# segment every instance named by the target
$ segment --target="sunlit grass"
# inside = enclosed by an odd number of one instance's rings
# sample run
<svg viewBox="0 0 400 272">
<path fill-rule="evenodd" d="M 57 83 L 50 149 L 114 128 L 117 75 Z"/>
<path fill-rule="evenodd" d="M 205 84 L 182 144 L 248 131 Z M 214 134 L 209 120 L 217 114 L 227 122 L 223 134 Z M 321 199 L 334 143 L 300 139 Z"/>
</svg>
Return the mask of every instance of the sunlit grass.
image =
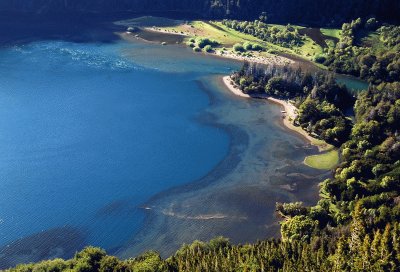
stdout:
<svg viewBox="0 0 400 272">
<path fill-rule="evenodd" d="M 320 154 L 306 157 L 304 161 L 304 163 L 308 166 L 316 169 L 327 170 L 333 169 L 339 162 L 339 156 L 337 148 Z"/>
<path fill-rule="evenodd" d="M 335 38 L 340 39 L 341 35 L 341 31 L 340 29 L 328 28 L 322 28 L 320 29 L 323 35 L 324 34 L 325 36 L 329 36 Z"/>
</svg>

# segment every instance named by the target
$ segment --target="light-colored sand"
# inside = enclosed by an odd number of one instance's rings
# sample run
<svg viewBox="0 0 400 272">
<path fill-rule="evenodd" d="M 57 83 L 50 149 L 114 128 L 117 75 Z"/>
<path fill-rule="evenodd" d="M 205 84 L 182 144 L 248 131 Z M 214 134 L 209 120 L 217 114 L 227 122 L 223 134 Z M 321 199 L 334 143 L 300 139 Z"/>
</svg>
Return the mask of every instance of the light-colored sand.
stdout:
<svg viewBox="0 0 400 272">
<path fill-rule="evenodd" d="M 260 98 L 265 99 L 273 103 L 279 104 L 282 108 L 282 112 L 283 122 L 284 126 L 293 131 L 299 134 L 306 139 L 313 145 L 318 147 L 319 151 L 323 151 L 329 149 L 330 145 L 321 140 L 315 138 L 310 135 L 304 130 L 300 127 L 294 126 L 293 122 L 296 118 L 298 114 L 298 110 L 293 104 L 286 100 L 271 97 L 265 94 L 265 95 L 252 96 L 255 98 Z M 234 83 L 229 76 L 223 77 L 223 81 L 227 88 L 234 94 L 241 97 L 247 98 L 251 98 L 253 97 L 242 92 Z"/>
<path fill-rule="evenodd" d="M 294 61 L 284 57 L 275 55 L 268 55 L 270 56 L 260 55 L 262 54 L 258 52 L 254 52 L 253 51 L 252 56 L 248 56 L 238 55 L 237 53 L 230 51 L 224 51 L 222 54 L 222 51 L 217 51 L 213 53 L 211 53 L 220 57 L 221 57 L 243 61 L 246 61 L 255 63 L 266 64 L 266 65 L 273 64 L 284 66 L 285 65 L 289 65 L 294 63 Z"/>
<path fill-rule="evenodd" d="M 144 27 L 143 29 L 147 31 L 160 33 L 167 34 L 183 36 L 188 36 L 188 34 L 183 32 L 173 31 L 166 29 L 164 29 L 156 27 Z"/>
<path fill-rule="evenodd" d="M 237 87 L 233 81 L 234 80 L 231 80 L 230 76 L 224 76 L 222 79 L 226 87 L 234 94 L 241 97 L 247 98 L 251 98 L 250 95 L 244 93 Z"/>
</svg>

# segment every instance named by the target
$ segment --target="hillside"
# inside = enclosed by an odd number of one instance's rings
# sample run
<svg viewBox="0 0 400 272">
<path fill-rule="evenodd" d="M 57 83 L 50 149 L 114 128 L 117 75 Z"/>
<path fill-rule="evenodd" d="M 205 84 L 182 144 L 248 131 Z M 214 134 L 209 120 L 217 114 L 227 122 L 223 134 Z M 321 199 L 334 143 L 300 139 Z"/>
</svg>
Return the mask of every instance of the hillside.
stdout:
<svg viewBox="0 0 400 272">
<path fill-rule="evenodd" d="M 138 1 L 140 0 L 116 0 L 112 1 L 104 0 L 90 0 L 86 1 L 74 0 L 39 0 L 35 1 L 31 0 L 5 0 L 0 2 L 0 11 L 34 12 L 40 14 L 59 12 L 65 13 L 88 12 L 100 12 L 104 13 L 115 12 L 124 12 L 128 11 L 144 13 L 175 11 L 193 14 L 197 14 L 198 17 L 209 18 L 215 18 L 254 19 L 258 17 L 261 12 L 266 12 L 271 22 L 335 25 L 339 25 L 344 22 L 358 17 L 365 18 L 373 16 L 379 20 L 395 23 L 399 21 L 400 6 L 400 2 L 396 0 L 370 0 L 366 1 L 362 0 L 357 0 L 349 2 L 344 0 L 332 1 L 327 0 L 319 1 L 313 1 L 309 0 L 299 1 L 286 0 L 280 1 L 266 0 L 242 0 L 234 1 L 212 0 L 186 0 L 182 1 L 172 0 Z"/>
</svg>

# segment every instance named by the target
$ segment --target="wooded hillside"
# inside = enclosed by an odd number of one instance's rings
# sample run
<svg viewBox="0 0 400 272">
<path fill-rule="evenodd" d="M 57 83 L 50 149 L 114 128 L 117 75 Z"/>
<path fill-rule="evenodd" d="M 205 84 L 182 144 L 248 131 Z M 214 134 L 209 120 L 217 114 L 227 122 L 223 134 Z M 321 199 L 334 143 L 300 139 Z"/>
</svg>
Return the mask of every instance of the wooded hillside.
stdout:
<svg viewBox="0 0 400 272">
<path fill-rule="evenodd" d="M 364 18 L 375 17 L 381 21 L 385 21 L 394 23 L 399 22 L 400 6 L 400 1 L 396 0 L 355 0 L 351 1 L 341 0 L 332 1 L 328 0 L 315 1 L 309 0 L 283 0 L 279 1 L 273 0 L 151 0 L 88 0 L 84 1 L 80 0 L 4 0 L 0 2 L 0 10 L 33 12 L 42 14 L 58 12 L 119 12 L 123 11 L 144 12 L 148 13 L 164 11 L 176 11 L 194 14 L 204 18 L 218 18 L 253 19 L 258 18 L 261 12 L 266 12 L 270 22 L 274 22 L 333 25 L 339 25 L 344 22 L 359 17 Z"/>
</svg>

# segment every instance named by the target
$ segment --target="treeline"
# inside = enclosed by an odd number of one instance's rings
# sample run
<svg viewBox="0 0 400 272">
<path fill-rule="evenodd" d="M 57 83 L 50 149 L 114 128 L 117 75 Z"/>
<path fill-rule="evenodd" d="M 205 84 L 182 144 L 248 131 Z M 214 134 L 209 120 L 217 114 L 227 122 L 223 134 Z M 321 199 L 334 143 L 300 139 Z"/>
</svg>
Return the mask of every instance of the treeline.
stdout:
<svg viewBox="0 0 400 272">
<path fill-rule="evenodd" d="M 253 271 L 330 271 L 334 272 L 351 271 L 397 271 L 400 266 L 400 223 L 387 224 L 383 230 L 370 231 L 366 228 L 362 210 L 359 205 L 354 214 L 354 220 L 350 227 L 341 229 L 333 235 L 328 231 L 312 236 L 306 241 L 293 238 L 284 241 L 276 240 L 266 240 L 254 244 L 238 245 L 231 245 L 227 239 L 217 238 L 207 243 L 196 241 L 189 245 L 185 245 L 172 256 L 164 260 L 158 253 L 151 251 L 127 260 L 121 260 L 116 257 L 107 255 L 105 251 L 98 248 L 89 247 L 79 252 L 70 260 L 57 259 L 33 264 L 20 265 L 15 268 L 9 269 L 10 272 L 60 271 L 111 272 L 116 271 L 120 272 L 137 271 L 145 272 L 182 271 L 205 272 L 209 271 L 222 272 Z M 300 223 L 297 228 L 303 228 Z"/>
<path fill-rule="evenodd" d="M 322 199 L 316 207 L 324 211 L 323 220 L 317 220 L 324 225 L 339 226 L 351 221 L 351 214 L 357 201 L 368 210 L 369 215 L 367 220 L 370 228 L 382 228 L 388 223 L 400 220 L 400 134 L 400 82 L 394 82 L 382 83 L 378 85 L 372 85 L 366 90 L 358 94 L 357 99 L 354 104 L 355 120 L 354 124 L 344 116 L 344 112 L 354 101 L 344 86 L 338 85 L 330 75 L 319 74 L 311 75 L 300 70 L 287 67 L 266 66 L 267 68 L 247 64 L 232 77 L 236 84 L 245 92 L 262 92 L 283 98 L 294 99 L 299 109 L 298 117 L 294 122 L 302 126 L 305 130 L 318 135 L 327 141 L 335 144 L 340 148 L 342 155 L 342 162 L 334 171 L 333 178 L 325 181 L 321 184 L 321 193 Z M 306 218 L 301 218 L 301 222 L 307 222 Z"/>
<path fill-rule="evenodd" d="M 326 235 L 331 239 L 344 236 L 337 241 L 335 254 L 328 257 L 340 263 L 331 265 L 343 271 L 399 271 L 399 265 L 393 259 L 396 254 L 400 237 L 394 236 L 392 240 L 388 237 L 398 230 L 391 228 L 400 220 L 400 81 L 383 82 L 378 85 L 371 84 L 368 89 L 359 93 L 354 105 L 355 118 L 354 123 L 349 122 L 349 129 L 341 141 L 336 141 L 342 154 L 342 161 L 333 172 L 333 177 L 320 183 L 320 200 L 315 207 L 305 207 L 300 203 L 278 204 L 277 211 L 284 219 L 281 226 L 282 240 L 310 241 L 316 237 L 320 238 Z M 335 103 L 339 93 L 346 94 L 345 88 L 339 86 L 328 76 L 311 75 L 286 67 L 274 67 L 260 68 L 254 65 L 246 64 L 243 69 L 233 76 L 234 81 L 244 92 L 265 92 L 270 95 L 295 99 L 299 108 L 298 123 L 304 127 L 309 121 L 309 128 L 329 141 L 326 133 L 337 128 L 320 126 L 321 123 L 328 123 L 330 118 L 336 118 L 338 111 L 343 113 L 346 99 Z M 382 245 L 384 238 L 387 248 L 377 255 L 376 245 Z M 378 259 L 386 264 L 378 268 L 372 262 Z M 327 121 L 321 119 L 321 112 L 326 114 Z"/>
<path fill-rule="evenodd" d="M 399 132 L 400 126 L 400 82 L 394 83 L 384 83 L 378 86 L 371 87 L 366 91 L 360 94 L 355 105 L 356 121 L 351 133 L 350 138 L 341 148 L 343 161 L 334 172 L 334 178 L 324 181 L 321 185 L 321 194 L 331 207 L 332 222 L 339 224 L 345 223 L 352 219 L 348 213 L 353 210 L 357 199 L 368 210 L 367 219 L 370 228 L 378 227 L 383 228 L 387 222 L 395 222 L 400 220 L 400 138 Z"/>
<path fill-rule="evenodd" d="M 319 137 L 332 144 L 339 146 L 347 140 L 350 134 L 352 125 L 351 120 L 345 116 L 345 112 L 352 107 L 355 100 L 353 96 L 344 85 L 338 84 L 332 74 L 324 73 L 318 73 L 312 74 L 301 70 L 301 68 L 293 68 L 289 66 L 266 65 L 268 66 L 246 63 L 239 72 L 235 73 L 232 77 L 233 80 L 244 93 L 253 94 L 265 93 L 269 95 L 285 99 L 294 99 L 296 105 L 299 109 L 299 113 L 297 119 L 293 121 L 314 136 Z"/>
<path fill-rule="evenodd" d="M 226 26 L 235 30 L 258 37 L 259 39 L 286 47 L 299 46 L 303 44 L 303 37 L 299 34 L 297 29 L 289 25 L 282 28 L 278 28 L 277 26 L 273 26 L 269 27 L 265 22 L 259 20 L 251 21 L 224 20 L 223 20 L 222 23 Z M 260 16 L 260 18 L 267 18 L 264 16 Z"/>
<path fill-rule="evenodd" d="M 339 26 L 338 25 L 357 17 L 366 18 L 374 16 L 381 21 L 387 21 L 395 23 L 399 23 L 400 3 L 396 0 L 338 0 L 334 1 L 330 0 L 323 0 L 319 1 L 307 0 L 298 1 L 288 0 L 279 1 L 271 0 L 158 0 L 151 1 L 135 0 L 116 0 L 112 1 L 106 0 L 25 0 L 2 0 L 0 3 L 0 10 L 22 12 L 20 11 L 36 12 L 42 15 L 50 13 L 74 13 L 103 12 L 103 13 L 132 11 L 150 14 L 153 12 L 161 13 L 171 11 L 195 14 L 202 18 L 220 19 L 231 18 L 245 20 L 253 20 L 257 18 L 261 12 L 266 12 L 271 21 L 277 23 L 296 23 Z"/>
<path fill-rule="evenodd" d="M 318 60 L 331 69 L 336 72 L 353 75 L 369 81 L 375 84 L 383 82 L 394 82 L 400 80 L 400 27 L 391 25 L 382 26 L 377 29 L 378 23 L 374 18 L 364 21 L 359 18 L 349 23 L 343 24 L 342 29 L 341 38 L 334 49 L 329 50 L 327 57 Z M 362 42 L 361 38 L 368 38 L 372 40 L 368 43 Z M 377 37 L 373 39 L 375 29 Z"/>
</svg>

